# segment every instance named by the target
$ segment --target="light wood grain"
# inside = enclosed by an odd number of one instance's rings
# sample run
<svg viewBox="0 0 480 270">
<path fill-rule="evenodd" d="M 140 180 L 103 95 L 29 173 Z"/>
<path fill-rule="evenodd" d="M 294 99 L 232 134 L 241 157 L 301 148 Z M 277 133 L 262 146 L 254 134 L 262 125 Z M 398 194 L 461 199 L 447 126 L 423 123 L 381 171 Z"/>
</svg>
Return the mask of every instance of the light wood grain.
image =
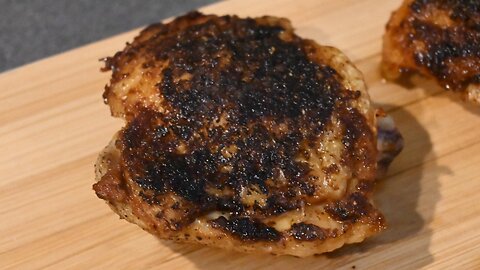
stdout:
<svg viewBox="0 0 480 270">
<path fill-rule="evenodd" d="M 110 74 L 99 73 L 100 63 L 96 60 L 114 53 L 136 34 L 136 30 L 43 60 L 0 75 L 0 268 L 33 269 L 242 269 L 327 269 L 331 268 L 382 269 L 442 268 L 449 269 L 480 269 L 480 180 L 480 108 L 460 102 L 457 98 L 428 82 L 418 79 L 418 85 L 410 89 L 383 81 L 378 71 L 382 33 L 391 11 L 400 4 L 400 0 L 343 0 L 265 1 L 240 0 L 223 2 L 204 8 L 205 12 L 220 14 L 237 14 L 243 16 L 274 15 L 290 18 L 299 34 L 324 44 L 333 45 L 344 51 L 364 73 L 373 100 L 391 113 L 405 137 L 406 147 L 389 172 L 389 177 L 379 183 L 375 199 L 389 221 L 389 230 L 362 244 L 349 246 L 330 254 L 304 259 L 240 254 L 195 246 L 178 245 L 161 241 L 117 217 L 103 202 L 97 199 L 91 188 L 94 179 L 93 164 L 98 153 L 122 125 L 121 121 L 112 118 L 100 95 Z"/>
</svg>

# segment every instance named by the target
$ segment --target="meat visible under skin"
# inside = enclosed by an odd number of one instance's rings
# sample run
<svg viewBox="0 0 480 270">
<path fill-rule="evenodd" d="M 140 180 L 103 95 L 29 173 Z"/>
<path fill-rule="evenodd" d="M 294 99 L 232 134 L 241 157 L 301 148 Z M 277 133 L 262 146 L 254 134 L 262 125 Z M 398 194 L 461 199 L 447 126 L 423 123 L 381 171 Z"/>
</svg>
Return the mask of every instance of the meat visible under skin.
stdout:
<svg viewBox="0 0 480 270">
<path fill-rule="evenodd" d="M 428 78 L 435 79 L 443 88 L 457 92 L 465 99 L 480 105 L 480 1 L 472 0 L 405 0 L 400 8 L 393 13 L 386 27 L 386 32 L 384 36 L 382 69 L 387 79 L 398 79 L 404 74 L 416 72 Z"/>
<path fill-rule="evenodd" d="M 125 49 L 106 61 L 106 69 L 113 71 L 111 82 L 106 88 L 104 96 L 114 116 L 125 118 L 126 126 L 118 132 L 100 156 L 96 165 L 97 183 L 93 186 L 98 197 L 107 201 L 116 213 L 162 239 L 197 243 L 245 252 L 262 252 L 280 255 L 308 256 L 334 250 L 347 243 L 359 242 L 385 228 L 384 218 L 372 203 L 372 198 L 378 160 L 376 117 L 361 74 L 340 51 L 296 36 L 288 20 L 272 17 L 242 19 L 235 16 L 218 16 L 190 13 L 167 24 L 155 24 L 142 31 Z M 391 156 L 398 154 L 399 149 L 390 150 Z M 391 157 L 381 165 L 388 166 Z M 402 139 L 400 135 L 387 138 Z"/>
</svg>

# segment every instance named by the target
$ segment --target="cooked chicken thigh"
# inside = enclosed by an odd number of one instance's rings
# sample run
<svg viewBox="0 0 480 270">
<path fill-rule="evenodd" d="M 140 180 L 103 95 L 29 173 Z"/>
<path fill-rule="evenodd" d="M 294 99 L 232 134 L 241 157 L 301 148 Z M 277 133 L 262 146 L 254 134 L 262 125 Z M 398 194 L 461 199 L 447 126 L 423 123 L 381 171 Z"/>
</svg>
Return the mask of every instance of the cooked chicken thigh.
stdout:
<svg viewBox="0 0 480 270">
<path fill-rule="evenodd" d="M 383 71 L 388 79 L 398 79 L 401 75 L 416 71 L 426 77 L 435 79 L 445 89 L 457 92 L 471 102 L 480 103 L 480 1 L 474 0 L 406 0 L 398 10 L 393 13 L 391 18 L 387 25 L 384 37 L 383 58 Z"/>
<path fill-rule="evenodd" d="M 377 159 L 385 167 L 401 149 L 401 137 L 389 121 L 383 120 L 387 142 L 379 143 L 386 153 L 380 154 L 377 149 L 376 112 L 371 105 L 362 75 L 340 51 L 296 36 L 288 20 L 273 17 L 247 18 L 206 15 L 194 12 L 178 18 L 170 23 L 150 25 L 124 49 L 106 60 L 106 69 L 114 72 L 104 94 L 114 116 L 125 118 L 126 126 L 116 134 L 97 162 L 97 182 L 93 187 L 99 197 L 107 201 L 116 213 L 162 239 L 191 242 L 240 251 L 305 256 L 334 250 L 347 243 L 359 242 L 385 228 L 384 218 L 371 201 L 377 171 Z"/>
</svg>

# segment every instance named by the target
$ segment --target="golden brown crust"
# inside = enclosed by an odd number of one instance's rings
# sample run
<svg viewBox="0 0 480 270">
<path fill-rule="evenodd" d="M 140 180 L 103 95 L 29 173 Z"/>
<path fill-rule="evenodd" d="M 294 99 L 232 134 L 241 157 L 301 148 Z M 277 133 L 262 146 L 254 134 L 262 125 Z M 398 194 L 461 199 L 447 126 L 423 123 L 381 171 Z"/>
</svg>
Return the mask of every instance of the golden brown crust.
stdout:
<svg viewBox="0 0 480 270">
<path fill-rule="evenodd" d="M 403 73 L 414 71 L 430 78 L 434 78 L 438 83 L 446 89 L 461 93 L 465 98 L 476 103 L 480 103 L 480 1 L 432 0 L 406 0 L 398 10 L 394 12 L 387 26 L 384 38 L 383 59 L 383 69 L 386 76 L 391 79 L 396 79 Z"/>
<path fill-rule="evenodd" d="M 297 37 L 288 20 L 271 17 L 244 20 L 234 16 L 221 17 L 192 13 L 168 23 L 149 26 L 125 50 L 106 60 L 106 67 L 114 72 L 104 95 L 114 115 L 124 117 L 128 123 L 103 154 L 114 157 L 107 167 L 102 157 L 98 164 L 110 169 L 97 173 L 98 183 L 93 187 L 99 197 L 106 200 L 119 215 L 164 239 L 201 243 L 245 251 L 256 251 L 303 256 L 329 251 L 348 243 L 360 241 L 384 228 L 383 217 L 370 201 L 377 168 L 377 159 L 375 118 L 362 76 L 340 51 Z"/>
</svg>

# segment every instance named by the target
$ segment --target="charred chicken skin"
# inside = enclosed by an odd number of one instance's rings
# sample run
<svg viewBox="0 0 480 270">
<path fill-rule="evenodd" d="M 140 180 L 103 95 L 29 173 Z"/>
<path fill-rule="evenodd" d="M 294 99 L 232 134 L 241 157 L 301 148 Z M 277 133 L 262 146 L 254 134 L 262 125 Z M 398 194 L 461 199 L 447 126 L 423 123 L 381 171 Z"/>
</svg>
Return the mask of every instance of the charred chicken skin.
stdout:
<svg viewBox="0 0 480 270">
<path fill-rule="evenodd" d="M 362 75 L 340 51 L 296 36 L 288 20 L 274 17 L 246 18 L 206 15 L 194 11 L 169 23 L 149 26 L 124 49 L 106 60 L 106 70 L 112 70 L 113 76 L 103 95 L 113 115 L 125 119 L 126 126 L 116 134 L 109 145 L 101 154 L 96 165 L 97 182 L 94 186 L 95 193 L 123 218 L 164 239 L 201 244 L 239 251 L 306 256 L 331 251 L 347 243 L 360 242 L 385 228 L 384 218 L 371 201 L 378 165 L 386 167 L 401 148 L 401 137 L 390 123 L 383 133 L 382 154 L 377 150 L 377 117 L 371 105 Z"/>
<path fill-rule="evenodd" d="M 406 0 L 398 10 L 393 13 L 387 25 L 384 37 L 383 56 L 383 71 L 388 79 L 398 79 L 401 75 L 416 72 L 428 78 L 435 79 L 443 88 L 459 93 L 465 99 L 480 105 L 480 1 L 474 0 Z"/>
</svg>

